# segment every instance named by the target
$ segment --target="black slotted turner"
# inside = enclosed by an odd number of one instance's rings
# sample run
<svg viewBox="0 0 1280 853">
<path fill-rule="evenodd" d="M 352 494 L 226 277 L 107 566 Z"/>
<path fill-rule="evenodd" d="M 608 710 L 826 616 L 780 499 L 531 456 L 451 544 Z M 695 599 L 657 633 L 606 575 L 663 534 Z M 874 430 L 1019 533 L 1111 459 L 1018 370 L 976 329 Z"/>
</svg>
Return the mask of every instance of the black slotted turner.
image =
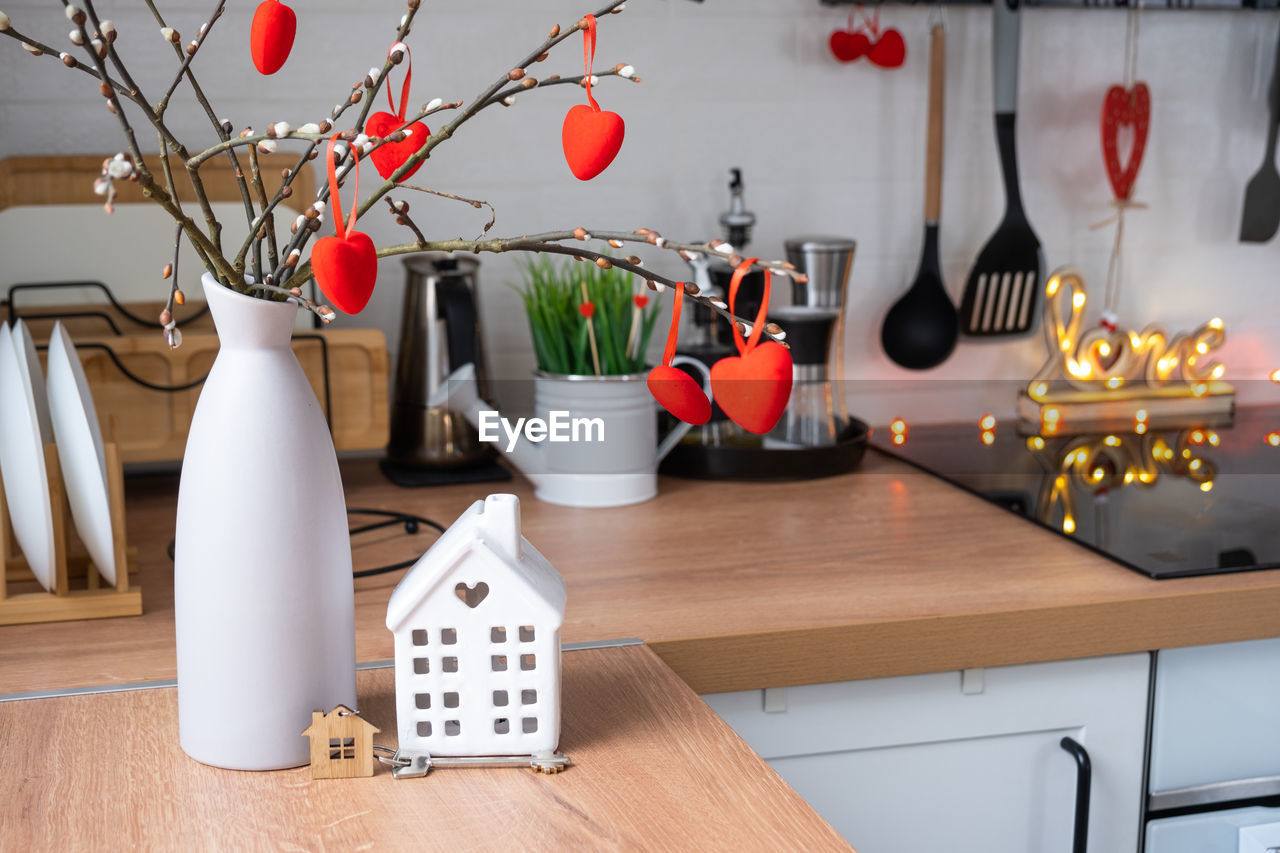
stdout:
<svg viewBox="0 0 1280 853">
<path fill-rule="evenodd" d="M 968 337 L 1006 337 L 1023 335 L 1034 330 L 1039 316 L 1040 284 L 1043 267 L 1040 243 L 1025 214 L 1019 190 L 1015 141 L 1017 79 L 1020 29 L 1018 13 L 1019 0 L 993 0 L 993 47 L 995 126 L 1006 196 L 1006 212 L 1003 220 L 981 251 L 969 275 L 960 308 L 961 331 Z"/>
</svg>

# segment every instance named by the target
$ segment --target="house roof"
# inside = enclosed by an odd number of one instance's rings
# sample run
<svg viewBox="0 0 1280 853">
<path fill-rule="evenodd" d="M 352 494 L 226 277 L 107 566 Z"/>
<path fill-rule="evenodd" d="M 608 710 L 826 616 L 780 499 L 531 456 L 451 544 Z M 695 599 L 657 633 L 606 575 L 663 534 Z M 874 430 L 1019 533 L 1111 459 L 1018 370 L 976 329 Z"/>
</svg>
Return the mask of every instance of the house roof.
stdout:
<svg viewBox="0 0 1280 853">
<path fill-rule="evenodd" d="M 503 582 L 541 618 L 559 625 L 563 619 L 566 594 L 563 579 L 551 564 L 520 532 L 519 500 L 515 495 L 497 494 L 472 504 L 410 569 L 395 588 L 388 603 L 386 626 L 394 632 L 401 628 L 421 603 L 445 585 L 456 569 L 469 559 L 485 560 L 487 571 L 495 571 L 504 575 L 487 583 Z"/>
<path fill-rule="evenodd" d="M 344 705 L 340 704 L 327 713 L 318 710 L 313 712 L 313 722 L 301 734 L 305 736 L 319 732 L 314 730 L 321 721 L 335 722 L 337 717 L 354 717 L 355 721 L 362 724 L 370 729 L 372 733 L 380 733 L 380 729 L 362 717 L 356 712 Z"/>
</svg>

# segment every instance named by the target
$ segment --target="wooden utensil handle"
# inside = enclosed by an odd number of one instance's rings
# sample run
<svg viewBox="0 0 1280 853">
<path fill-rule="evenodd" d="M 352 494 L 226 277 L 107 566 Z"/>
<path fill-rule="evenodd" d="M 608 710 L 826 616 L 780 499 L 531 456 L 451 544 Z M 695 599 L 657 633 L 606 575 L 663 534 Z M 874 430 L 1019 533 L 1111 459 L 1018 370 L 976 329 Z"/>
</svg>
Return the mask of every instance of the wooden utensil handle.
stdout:
<svg viewBox="0 0 1280 853">
<path fill-rule="evenodd" d="M 925 196 L 925 221 L 936 223 L 940 218 L 943 153 L 945 69 L 945 32 L 942 24 L 935 24 L 931 32 L 931 41 L 927 137 L 926 183 Z"/>
</svg>

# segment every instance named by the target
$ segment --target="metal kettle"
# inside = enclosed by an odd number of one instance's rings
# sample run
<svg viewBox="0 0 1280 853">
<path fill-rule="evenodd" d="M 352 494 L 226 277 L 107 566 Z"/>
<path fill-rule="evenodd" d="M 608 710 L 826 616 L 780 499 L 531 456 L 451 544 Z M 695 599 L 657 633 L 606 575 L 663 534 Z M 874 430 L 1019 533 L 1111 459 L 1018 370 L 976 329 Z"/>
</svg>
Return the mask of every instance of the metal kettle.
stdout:
<svg viewBox="0 0 1280 853">
<path fill-rule="evenodd" d="M 479 438 L 476 430 L 461 413 L 427 403 L 451 372 L 465 364 L 473 364 L 481 393 L 488 400 L 476 286 L 479 261 L 470 256 L 445 253 L 429 253 L 404 259 L 407 277 L 401 314 L 400 340 L 395 375 L 387 456 L 392 463 L 427 468 L 459 468 L 486 463 L 493 453 Z"/>
</svg>

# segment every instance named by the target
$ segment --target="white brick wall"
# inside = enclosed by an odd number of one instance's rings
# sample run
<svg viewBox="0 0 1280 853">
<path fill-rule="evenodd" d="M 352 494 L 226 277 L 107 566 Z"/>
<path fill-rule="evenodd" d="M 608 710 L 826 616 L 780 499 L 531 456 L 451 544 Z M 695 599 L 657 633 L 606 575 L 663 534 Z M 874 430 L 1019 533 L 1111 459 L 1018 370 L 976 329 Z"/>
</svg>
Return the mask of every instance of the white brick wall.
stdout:
<svg viewBox="0 0 1280 853">
<path fill-rule="evenodd" d="M 560 154 L 559 122 L 582 91 L 565 87 L 533 93 L 512 109 L 488 111 L 442 148 L 415 178 L 431 186 L 488 199 L 499 208 L 495 235 L 583 224 L 605 229 L 649 225 L 671 235 L 703 237 L 715 235 L 729 166 L 745 168 L 749 205 L 759 216 L 753 250 L 777 257 L 787 236 L 812 230 L 850 235 L 860 242 L 851 288 L 846 355 L 850 378 L 919 380 L 1014 379 L 1031 375 L 1042 357 L 1039 337 L 1005 345 L 962 344 L 948 364 L 922 375 L 899 370 L 878 349 L 882 314 L 913 277 L 920 249 L 928 9 L 890 5 L 881 22 L 902 29 L 910 48 L 906 67 L 889 73 L 860 62 L 842 67 L 826 52 L 826 37 L 846 16 L 813 0 L 632 0 L 624 15 L 602 21 L 597 59 L 602 67 L 631 61 L 645 81 L 641 86 L 606 79 L 598 91 L 602 105 L 623 115 L 629 129 L 622 155 L 604 175 L 585 185 L 570 177 Z M 1274 332 L 1280 327 L 1280 243 L 1242 246 L 1236 242 L 1244 185 L 1261 160 L 1266 124 L 1266 90 L 1279 20 L 1273 12 L 1151 12 L 1142 15 L 1140 71 L 1154 94 L 1151 136 L 1136 195 L 1152 207 L 1130 216 L 1123 321 L 1137 327 L 1158 320 L 1177 330 L 1219 314 L 1228 324 L 1228 378 L 1257 379 L 1280 363 Z M 1023 15 L 1019 150 L 1024 199 L 1051 268 L 1071 261 L 1095 278 L 1098 301 L 1112 233 L 1087 227 L 1110 212 L 1096 128 L 1103 90 L 1121 76 L 1125 12 L 1031 9 Z M 385 53 L 402 6 L 381 0 L 355 11 L 335 0 L 299 0 L 298 47 L 283 71 L 268 80 L 255 74 L 247 57 L 247 23 L 255 3 L 236 0 L 220 22 L 196 69 L 218 112 L 241 125 L 316 120 Z M 1003 211 L 991 117 L 989 9 L 950 9 L 942 260 L 950 291 L 958 300 L 969 266 Z M 552 22 L 570 23 L 585 7 L 566 0 L 425 0 L 410 42 L 416 62 L 412 105 L 471 96 L 536 43 Z M 0 155 L 115 150 L 120 136 L 90 80 L 0 42 Z M 481 269 L 490 359 L 499 378 L 526 376 L 531 360 L 524 314 L 508 284 L 517 281 L 515 258 L 484 256 Z M 172 59 L 141 3 L 101 0 L 98 11 L 116 21 L 141 83 L 154 92 L 169 80 Z M 476 235 L 485 215 L 446 200 L 413 198 L 415 217 L 431 234 Z M 62 46 L 68 26 L 58 3 L 4 0 L 14 24 Z M 394 339 L 402 269 L 397 259 L 383 261 L 379 289 L 358 323 L 378 324 Z M 854 411 L 873 421 L 898 412 L 922 418 L 901 399 L 880 400 L 867 393 L 850 402 Z M 211 2 L 161 2 L 184 37 L 193 35 Z M 581 52 L 577 40 L 566 42 L 536 73 L 575 73 Z M 405 237 L 386 215 L 373 214 L 360 226 L 381 244 Z M 193 109 L 173 110 L 176 129 L 206 142 L 210 133 Z M 164 247 L 168 228 L 135 237 Z M 119 264 L 135 263 L 140 251 L 128 244 Z M 664 258 L 661 269 L 682 276 L 681 265 Z M 1012 409 L 1006 393 L 986 408 Z M 63 267 L 32 263 L 56 279 Z M 0 236 L 18 228 L 0 215 Z M 1255 382 L 1248 393 L 1266 395 L 1270 388 Z"/>
</svg>

